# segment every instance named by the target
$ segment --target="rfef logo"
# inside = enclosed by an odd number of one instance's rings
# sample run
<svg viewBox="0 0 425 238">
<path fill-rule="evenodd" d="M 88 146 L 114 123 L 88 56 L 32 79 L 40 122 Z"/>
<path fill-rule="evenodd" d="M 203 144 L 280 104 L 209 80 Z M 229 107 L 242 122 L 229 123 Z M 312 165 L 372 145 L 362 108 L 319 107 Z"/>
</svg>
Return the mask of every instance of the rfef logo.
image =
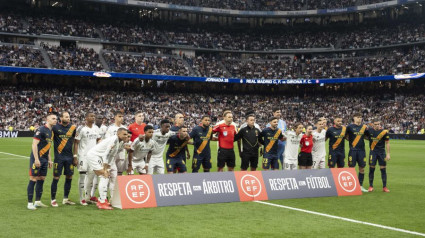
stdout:
<svg viewBox="0 0 425 238">
<path fill-rule="evenodd" d="M 338 176 L 338 180 L 339 184 L 342 188 L 344 190 L 347 192 L 353 192 L 357 186 L 357 183 L 355 177 L 350 173 L 346 171 L 342 171 L 344 172 L 340 172 Z"/>
<path fill-rule="evenodd" d="M 260 180 L 256 177 L 252 175 L 248 174 L 242 177 L 240 182 L 241 184 L 242 191 L 248 196 L 258 197 L 257 196 L 261 194 L 262 186 Z"/>
<path fill-rule="evenodd" d="M 117 179 L 119 190 L 120 201 L 122 209 L 133 208 L 155 207 L 157 206 L 155 194 L 151 175 L 132 175 L 130 176 L 118 176 Z"/>
<path fill-rule="evenodd" d="M 126 194 L 128 199 L 133 202 L 137 204 L 141 204 L 145 203 L 148 199 L 150 195 L 150 189 L 148 185 L 142 180 L 138 179 L 134 179 L 127 183 L 126 190 Z"/>
<path fill-rule="evenodd" d="M 356 172 L 354 168 L 344 168 L 336 169 L 337 168 L 331 170 L 334 179 L 335 185 L 337 189 L 338 196 L 343 196 L 360 195 L 362 194 L 357 176 Z"/>
<path fill-rule="evenodd" d="M 243 201 L 264 200 L 268 200 L 267 195 L 261 172 L 260 171 L 256 171 L 250 172 L 240 171 L 242 172 L 235 172 L 235 176 L 239 191 L 240 200 Z"/>
</svg>

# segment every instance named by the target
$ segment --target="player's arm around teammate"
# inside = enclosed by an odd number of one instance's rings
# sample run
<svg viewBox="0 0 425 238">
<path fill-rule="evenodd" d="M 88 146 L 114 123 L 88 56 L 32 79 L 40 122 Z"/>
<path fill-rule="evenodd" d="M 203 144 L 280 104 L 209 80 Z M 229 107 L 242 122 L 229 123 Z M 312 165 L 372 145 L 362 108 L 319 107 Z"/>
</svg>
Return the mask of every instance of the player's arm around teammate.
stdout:
<svg viewBox="0 0 425 238">
<path fill-rule="evenodd" d="M 54 208 L 59 206 L 56 202 L 57 185 L 61 175 L 62 175 L 62 171 L 65 176 L 64 191 L 63 201 L 62 204 L 71 205 L 75 205 L 75 203 L 69 200 L 68 197 L 71 190 L 72 180 L 76 158 L 75 154 L 73 152 L 73 145 L 76 134 L 76 126 L 71 124 L 70 114 L 66 111 L 60 112 L 60 123 L 56 125 L 52 128 L 54 135 L 54 153 L 55 157 L 54 162 L 53 180 L 51 186 L 51 204 Z M 79 185 L 80 191 L 84 190 L 84 179 L 79 179 Z M 82 193 L 80 192 L 80 198 Z"/>
<path fill-rule="evenodd" d="M 185 162 L 186 154 L 187 143 L 190 137 L 187 131 L 187 127 L 182 126 L 176 135 L 172 136 L 168 139 L 169 147 L 166 154 L 166 162 L 167 172 L 170 174 L 176 173 L 178 170 L 178 173 L 186 173 L 187 169 Z"/>
</svg>

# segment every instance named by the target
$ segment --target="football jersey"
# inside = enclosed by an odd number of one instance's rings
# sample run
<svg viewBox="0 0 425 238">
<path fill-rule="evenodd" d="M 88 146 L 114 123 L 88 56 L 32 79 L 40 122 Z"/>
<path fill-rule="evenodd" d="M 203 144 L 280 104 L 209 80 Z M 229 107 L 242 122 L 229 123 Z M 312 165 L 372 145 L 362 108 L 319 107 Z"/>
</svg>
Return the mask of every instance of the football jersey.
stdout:
<svg viewBox="0 0 425 238">
<path fill-rule="evenodd" d="M 299 135 L 296 135 L 296 132 L 292 131 L 287 131 L 283 133 L 286 138 L 286 145 L 284 153 L 285 155 L 285 159 L 292 160 L 297 160 L 298 158 L 298 153 L 301 139 L 303 135 L 301 132 Z"/>
<path fill-rule="evenodd" d="M 88 155 L 91 156 L 97 156 L 102 158 L 103 162 L 108 164 L 112 164 L 116 155 L 117 155 L 120 148 L 121 146 L 122 148 L 123 141 L 120 142 L 118 136 L 112 136 L 103 140 L 95 146 L 89 150 Z"/>
<path fill-rule="evenodd" d="M 301 152 L 307 153 L 311 153 L 312 152 L 313 144 L 314 144 L 313 140 L 313 136 L 312 134 L 308 136 L 307 134 L 304 134 L 300 142 L 301 146 Z"/>
<path fill-rule="evenodd" d="M 219 147 L 225 149 L 233 149 L 234 145 L 234 139 L 237 132 L 236 127 L 234 124 L 229 125 L 223 124 L 218 124 L 213 128 L 213 132 L 218 132 L 218 135 Z"/>
<path fill-rule="evenodd" d="M 266 157 L 270 155 L 274 155 L 277 156 L 278 154 L 278 145 L 277 141 L 283 138 L 282 132 L 280 130 L 279 136 L 278 134 L 277 139 L 275 136 L 280 129 L 276 128 L 274 131 L 271 127 L 267 127 L 261 132 L 261 136 L 262 136 L 265 148 L 264 155 L 264 157 Z M 272 145 L 269 149 L 270 142 Z"/>
<path fill-rule="evenodd" d="M 325 158 L 326 156 L 326 130 L 322 129 L 320 133 L 315 130 L 313 132 L 313 143 L 312 156 L 315 157 Z"/>
<path fill-rule="evenodd" d="M 65 126 L 61 124 L 56 124 L 58 125 L 53 126 L 52 130 L 54 134 L 54 149 L 55 159 L 61 157 L 61 158 L 65 157 L 69 158 L 69 157 L 73 158 L 73 144 L 76 133 L 76 126 L 69 123 L 69 124 Z"/>
<path fill-rule="evenodd" d="M 365 135 L 366 136 L 369 138 L 369 143 L 370 141 L 369 147 L 371 152 L 381 153 L 385 153 L 385 142 L 390 140 L 389 134 L 387 130 L 379 129 L 381 130 L 374 130 L 373 128 L 369 128 L 371 129 L 366 130 Z"/>
<path fill-rule="evenodd" d="M 329 153 L 336 151 L 345 154 L 345 140 L 346 130 L 345 132 L 343 131 L 347 129 L 343 126 L 341 128 L 337 128 L 333 126 L 334 127 L 330 127 L 326 132 L 326 137 L 329 138 Z M 335 146 L 335 150 L 334 148 Z"/>
<path fill-rule="evenodd" d="M 197 151 L 204 141 L 207 141 L 205 146 L 201 152 L 200 156 L 204 157 L 205 158 L 211 158 L 210 141 L 212 133 L 210 133 L 210 137 L 207 137 L 210 127 L 197 126 L 192 129 L 192 130 L 189 135 L 193 140 L 194 150 L 193 155 L 198 155 Z"/>
<path fill-rule="evenodd" d="M 157 142 L 152 139 L 151 138 L 148 142 L 144 141 L 146 140 L 140 141 L 139 137 L 138 139 L 137 137 L 131 145 L 131 150 L 133 150 L 133 161 L 139 161 L 145 159 L 149 152 L 153 152 L 156 148 L 157 146 Z"/>
<path fill-rule="evenodd" d="M 178 135 L 173 135 L 175 136 L 171 136 L 168 141 L 169 145 L 166 155 L 166 158 L 169 159 L 185 159 L 186 157 L 186 152 L 187 144 L 184 143 L 188 140 L 185 139 L 181 140 Z M 174 154 L 174 156 L 171 155 Z"/>
<path fill-rule="evenodd" d="M 99 134 L 101 138 L 101 139 L 105 139 L 106 132 L 108 128 L 108 127 L 103 124 L 99 127 L 98 126 L 99 130 Z"/>
<path fill-rule="evenodd" d="M 176 133 L 170 130 L 169 132 L 163 135 L 160 129 L 158 129 L 154 131 L 152 139 L 157 142 L 157 146 L 155 150 L 152 152 L 152 156 L 156 155 L 157 156 L 162 156 L 163 153 L 167 144 L 168 139 L 172 136 L 176 134 Z"/>
<path fill-rule="evenodd" d="M 91 128 L 86 125 L 78 127 L 77 130 L 75 140 L 79 140 L 78 149 L 78 155 L 79 157 L 84 156 L 86 156 L 87 152 L 97 144 L 97 140 L 101 138 L 101 136 L 99 133 L 99 129 L 97 126 L 93 124 Z"/>
<path fill-rule="evenodd" d="M 144 135 L 144 129 L 146 125 L 145 123 L 140 124 L 140 125 L 135 122 L 131 124 L 130 124 L 128 128 L 132 133 L 131 138 L 132 143 L 140 134 L 143 135 Z"/>
<path fill-rule="evenodd" d="M 46 126 L 41 126 L 41 127 L 37 129 L 34 135 L 33 139 L 38 140 L 39 140 L 39 142 L 37 146 L 38 156 L 39 154 L 39 159 L 47 159 L 49 154 L 51 145 L 53 141 L 53 131 L 51 130 Z M 31 155 L 33 158 L 33 153 L 31 150 Z"/>
<path fill-rule="evenodd" d="M 127 129 L 126 126 L 122 125 L 118 126 L 115 124 L 111 124 L 107 129 L 105 134 L 105 138 L 108 138 L 117 134 L 118 129 L 121 128 Z"/>
<path fill-rule="evenodd" d="M 361 151 L 365 151 L 364 134 L 367 129 L 366 125 L 361 125 L 351 124 L 349 125 L 348 125 L 346 130 L 347 130 L 346 134 L 348 134 L 349 144 L 349 146 L 350 150 Z"/>
</svg>

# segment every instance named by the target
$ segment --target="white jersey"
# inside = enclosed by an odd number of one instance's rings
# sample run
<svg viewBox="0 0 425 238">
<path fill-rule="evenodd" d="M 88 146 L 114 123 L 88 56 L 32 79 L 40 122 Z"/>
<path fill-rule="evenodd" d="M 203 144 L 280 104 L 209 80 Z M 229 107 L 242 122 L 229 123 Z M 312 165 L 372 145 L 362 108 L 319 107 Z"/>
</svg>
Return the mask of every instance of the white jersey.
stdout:
<svg viewBox="0 0 425 238">
<path fill-rule="evenodd" d="M 103 124 L 102 124 L 99 129 L 99 134 L 101 138 L 101 139 L 105 139 L 106 132 L 108 128 L 108 127 Z"/>
<path fill-rule="evenodd" d="M 170 131 L 164 135 L 162 133 L 160 130 L 161 129 L 158 129 L 154 131 L 152 139 L 156 142 L 157 142 L 157 146 L 155 150 L 153 151 L 152 156 L 158 157 L 160 156 L 162 157 L 164 151 L 168 140 L 170 137 L 176 134 L 177 133 L 170 130 Z"/>
<path fill-rule="evenodd" d="M 107 129 L 105 134 L 105 138 L 110 138 L 108 137 L 114 136 L 116 135 L 119 128 L 121 128 L 128 129 L 123 125 L 118 126 L 115 124 L 111 124 Z"/>
<path fill-rule="evenodd" d="M 326 130 L 322 129 L 322 130 L 320 133 L 315 130 L 314 130 L 312 134 L 313 136 L 313 140 L 312 157 L 315 158 L 321 158 L 325 159 L 326 155 Z"/>
<path fill-rule="evenodd" d="M 84 126 L 80 126 L 77 130 L 75 140 L 79 140 L 78 149 L 78 157 L 82 157 L 86 156 L 87 152 L 97 144 L 97 140 L 101 138 L 101 137 L 99 133 L 99 128 L 95 125 L 93 124 L 91 128 L 86 125 Z"/>
<path fill-rule="evenodd" d="M 287 138 L 286 141 L 285 151 L 284 153 L 285 157 L 285 161 L 288 160 L 298 160 L 298 154 L 300 145 L 300 141 L 303 135 L 301 132 L 298 137 L 294 131 L 287 131 L 282 134 Z"/>
<path fill-rule="evenodd" d="M 121 128 L 128 129 L 123 125 L 118 126 L 115 124 L 111 124 L 107 129 L 107 130 L 105 134 L 105 138 L 110 138 L 108 137 L 116 136 L 118 129 Z M 116 159 L 117 161 L 121 160 L 125 160 L 125 154 L 124 145 L 122 144 L 118 152 L 118 154 Z"/>
<path fill-rule="evenodd" d="M 139 138 L 136 138 L 132 144 L 131 146 L 131 150 L 133 150 L 133 161 L 139 161 L 145 159 L 149 152 L 153 152 L 156 148 L 158 146 L 157 142 L 152 139 L 149 140 L 149 142 L 144 141 L 146 140 L 140 141 Z"/>
<path fill-rule="evenodd" d="M 112 164 L 112 162 L 114 162 L 115 157 L 123 143 L 122 140 L 120 143 L 118 136 L 113 136 L 103 140 L 99 143 L 90 149 L 87 154 L 88 154 L 89 159 L 92 159 L 92 156 L 98 157 L 102 158 L 103 162 L 103 163 Z"/>
</svg>

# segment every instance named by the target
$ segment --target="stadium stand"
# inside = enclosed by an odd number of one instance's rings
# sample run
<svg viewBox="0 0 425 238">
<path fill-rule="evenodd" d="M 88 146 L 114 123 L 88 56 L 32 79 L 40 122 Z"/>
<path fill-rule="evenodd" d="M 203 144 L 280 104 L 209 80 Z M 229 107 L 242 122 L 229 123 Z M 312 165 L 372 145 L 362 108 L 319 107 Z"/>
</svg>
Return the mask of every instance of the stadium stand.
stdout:
<svg viewBox="0 0 425 238">
<path fill-rule="evenodd" d="M 297 1 L 283 0 L 276 0 L 272 1 L 264 0 L 257 1 L 237 0 L 224 0 L 226 1 L 218 0 L 186 0 L 182 1 L 178 0 L 150 0 L 149 2 L 156 2 L 180 5 L 193 6 L 200 6 L 205 7 L 225 9 L 248 10 L 272 11 L 283 10 L 289 11 L 292 10 L 323 9 L 342 8 L 352 6 L 385 2 L 385 0 L 364 0 L 360 1 L 350 0 L 341 0 L 323 1 L 317 0 L 309 1 L 295 0 Z"/>
<path fill-rule="evenodd" d="M 263 95 L 216 93 L 198 93 L 194 92 L 180 93 L 168 91 L 175 87 L 171 83 L 169 86 L 139 91 L 121 89 L 123 93 L 117 94 L 116 91 L 91 89 L 54 87 L 48 89 L 44 88 L 37 88 L 5 86 L 1 88 L 1 99 L 2 111 L 0 127 L 12 126 L 18 130 L 27 130 L 31 126 L 42 125 L 42 114 L 46 112 L 46 108 L 53 107 L 56 111 L 67 110 L 73 112 L 73 119 L 75 123 L 82 122 L 86 111 L 91 110 L 103 115 L 110 121 L 113 117 L 113 111 L 122 110 L 126 112 L 125 123 L 130 123 L 133 119 L 133 113 L 138 110 L 145 112 L 145 120 L 155 125 L 159 125 L 159 121 L 164 118 L 171 117 L 178 112 L 184 112 L 185 116 L 190 127 L 195 126 L 202 115 L 211 115 L 216 121 L 220 116 L 225 108 L 232 108 L 235 114 L 235 121 L 239 124 L 243 123 L 246 105 L 251 105 L 256 112 L 258 125 L 266 126 L 272 107 L 282 104 L 282 112 L 289 125 L 302 121 L 305 125 L 314 124 L 314 120 L 321 116 L 331 119 L 335 112 L 339 112 L 347 123 L 350 122 L 350 116 L 356 112 L 362 112 L 366 121 L 371 121 L 377 114 L 381 117 L 386 127 L 396 133 L 403 133 L 409 129 L 413 134 L 425 127 L 425 111 L 423 104 L 425 98 L 423 94 L 412 93 L 410 89 L 398 91 L 376 85 L 360 89 L 354 94 L 341 91 L 333 93 L 314 90 L 301 96 L 288 93 L 270 96 L 270 94 Z M 381 90 L 380 94 L 373 93 L 374 90 Z M 94 84 L 88 87 L 95 87 L 98 85 Z"/>
</svg>

